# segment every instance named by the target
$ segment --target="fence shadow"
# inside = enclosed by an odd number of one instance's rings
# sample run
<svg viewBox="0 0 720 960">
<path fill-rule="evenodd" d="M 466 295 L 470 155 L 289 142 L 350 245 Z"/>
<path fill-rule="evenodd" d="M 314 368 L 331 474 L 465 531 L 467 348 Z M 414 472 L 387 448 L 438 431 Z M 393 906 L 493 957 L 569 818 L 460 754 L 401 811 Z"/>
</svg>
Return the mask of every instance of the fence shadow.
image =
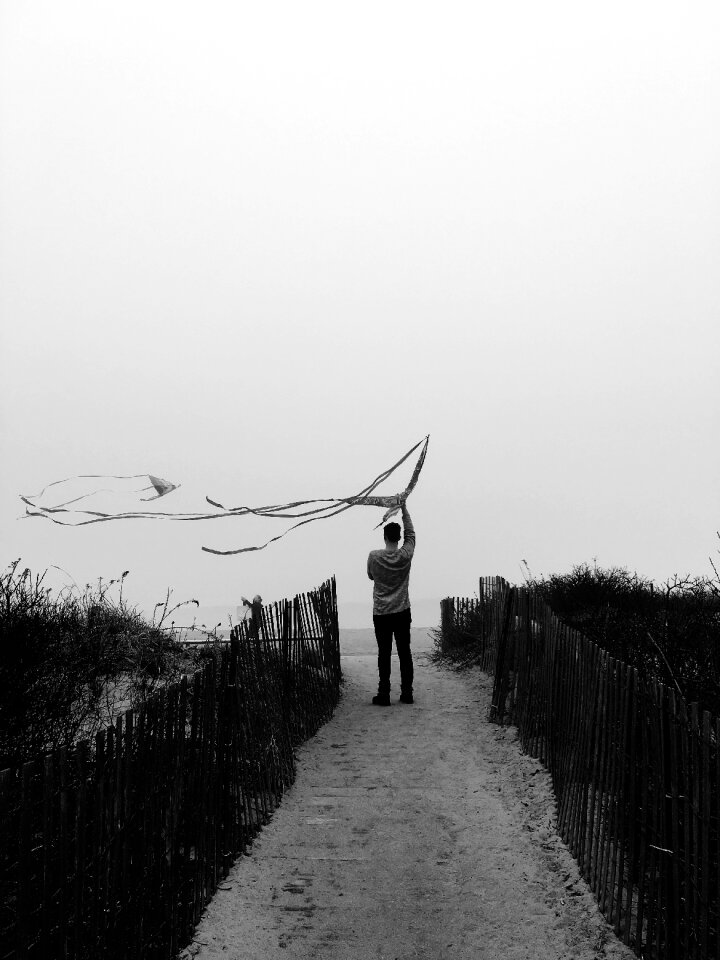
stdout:
<svg viewBox="0 0 720 960">
<path fill-rule="evenodd" d="M 203 668 L 155 696 L 140 712 L 128 711 L 94 740 L 48 754 L 15 770 L 0 771 L 0 958 L 169 959 L 188 942 L 206 904 L 238 855 L 247 851 L 254 836 L 268 820 L 295 775 L 294 747 L 314 733 L 332 714 L 339 697 L 341 679 L 336 589 L 334 577 L 316 590 L 255 611 L 250 619 L 234 629 L 229 643 L 209 645 Z"/>
</svg>

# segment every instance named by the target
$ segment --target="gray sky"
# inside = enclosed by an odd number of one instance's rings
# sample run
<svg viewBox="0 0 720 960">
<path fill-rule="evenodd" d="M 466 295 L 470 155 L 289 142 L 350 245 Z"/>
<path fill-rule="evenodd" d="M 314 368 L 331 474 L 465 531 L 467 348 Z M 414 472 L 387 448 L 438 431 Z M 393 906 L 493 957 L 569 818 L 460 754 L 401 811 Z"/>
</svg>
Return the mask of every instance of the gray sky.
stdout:
<svg viewBox="0 0 720 960">
<path fill-rule="evenodd" d="M 410 505 L 419 535 L 410 595 L 473 594 L 478 575 L 498 573 L 519 582 L 523 558 L 535 574 L 565 571 L 582 560 L 627 567 L 660 581 L 676 573 L 711 573 L 708 555 L 717 555 L 720 392 L 720 8 L 717 3 L 317 3 L 0 1 L 0 456 L 0 534 L 5 564 L 18 557 L 38 571 L 57 563 L 81 583 L 131 570 L 125 593 L 140 604 L 153 604 L 171 586 L 177 598 L 232 604 L 240 594 L 290 595 L 337 574 L 341 600 L 370 600 L 364 562 L 382 511 L 365 507 L 307 527 L 261 553 L 225 559 L 201 553 L 200 545 L 234 549 L 283 530 L 281 523 L 231 520 L 196 525 L 130 522 L 74 530 L 22 519 L 18 497 L 68 475 L 154 473 L 184 486 L 162 502 L 170 509 L 204 509 L 204 497 L 256 506 L 298 498 L 350 496 L 430 432 L 428 461 Z"/>
</svg>

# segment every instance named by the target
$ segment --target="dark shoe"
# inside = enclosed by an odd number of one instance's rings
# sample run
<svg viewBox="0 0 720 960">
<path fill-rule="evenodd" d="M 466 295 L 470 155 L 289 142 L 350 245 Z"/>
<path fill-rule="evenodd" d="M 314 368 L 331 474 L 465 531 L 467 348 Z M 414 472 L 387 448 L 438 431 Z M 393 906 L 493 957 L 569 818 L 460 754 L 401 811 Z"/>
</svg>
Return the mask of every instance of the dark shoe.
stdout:
<svg viewBox="0 0 720 960">
<path fill-rule="evenodd" d="M 400 693 L 399 701 L 406 704 L 410 704 L 414 703 L 413 693 Z"/>
<path fill-rule="evenodd" d="M 382 695 L 378 694 L 372 698 L 372 704 L 379 706 L 391 706 L 391 703 L 389 695 Z"/>
</svg>

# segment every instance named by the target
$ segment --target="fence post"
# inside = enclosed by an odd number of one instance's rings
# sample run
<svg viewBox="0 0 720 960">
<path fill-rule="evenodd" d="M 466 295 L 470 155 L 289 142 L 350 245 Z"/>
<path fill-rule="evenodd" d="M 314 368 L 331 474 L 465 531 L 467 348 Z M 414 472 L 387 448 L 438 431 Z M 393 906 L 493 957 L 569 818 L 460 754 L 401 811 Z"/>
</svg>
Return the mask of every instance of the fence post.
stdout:
<svg viewBox="0 0 720 960">
<path fill-rule="evenodd" d="M 441 600 L 441 652 L 444 656 L 448 652 L 450 633 L 454 619 L 454 599 L 449 597 Z"/>
<path fill-rule="evenodd" d="M 506 592 L 503 622 L 501 635 L 499 639 L 495 677 L 490 715 L 490 720 L 499 723 L 503 722 L 505 715 L 505 703 L 508 691 L 509 679 L 507 665 L 507 657 L 511 620 L 512 614 L 516 604 L 517 588 L 513 587 Z"/>
</svg>

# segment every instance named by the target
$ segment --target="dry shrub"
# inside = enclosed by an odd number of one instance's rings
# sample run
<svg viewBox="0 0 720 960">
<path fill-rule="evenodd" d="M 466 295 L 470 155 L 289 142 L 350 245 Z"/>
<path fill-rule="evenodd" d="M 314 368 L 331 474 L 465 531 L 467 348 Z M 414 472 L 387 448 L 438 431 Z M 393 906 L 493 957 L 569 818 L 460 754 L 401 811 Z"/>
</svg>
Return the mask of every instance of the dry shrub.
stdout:
<svg viewBox="0 0 720 960">
<path fill-rule="evenodd" d="M 0 577 L 0 769 L 15 766 L 57 746 L 69 746 L 81 738 L 91 737 L 114 719 L 120 709 L 140 706 L 158 687 L 176 680 L 193 667 L 172 626 L 165 623 L 176 607 L 169 609 L 169 592 L 165 601 L 157 605 L 161 616 L 150 623 L 122 597 L 126 570 L 118 580 L 98 581 L 96 586 L 65 588 L 56 593 L 44 584 L 46 574 L 34 575 L 17 560 Z"/>
</svg>

